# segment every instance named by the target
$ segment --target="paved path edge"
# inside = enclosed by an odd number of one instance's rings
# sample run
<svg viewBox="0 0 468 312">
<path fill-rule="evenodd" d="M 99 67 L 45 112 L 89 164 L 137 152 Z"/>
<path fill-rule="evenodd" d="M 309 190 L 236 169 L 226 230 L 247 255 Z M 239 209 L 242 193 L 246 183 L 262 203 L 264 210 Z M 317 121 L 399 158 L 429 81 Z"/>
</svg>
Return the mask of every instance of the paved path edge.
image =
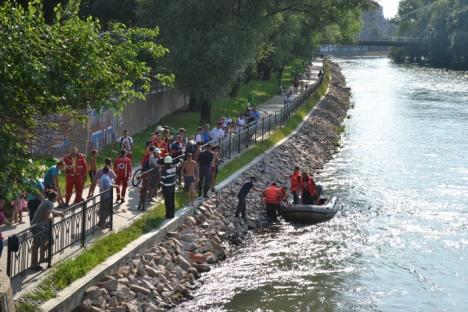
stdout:
<svg viewBox="0 0 468 312">
<path fill-rule="evenodd" d="M 133 242 L 127 245 L 124 249 L 110 257 L 90 271 L 83 277 L 77 280 L 67 287 L 59 292 L 56 297 L 46 302 L 39 307 L 40 311 L 63 312 L 68 312 L 74 309 L 80 305 L 85 292 L 87 288 L 94 285 L 105 276 L 115 273 L 119 267 L 125 264 L 131 260 L 135 254 L 141 253 L 145 250 L 149 249 L 157 243 L 162 241 L 168 232 L 175 231 L 185 220 L 188 216 L 193 215 L 195 207 L 187 207 L 187 206 L 177 211 L 174 219 L 164 221 L 160 227 L 152 231 L 141 236 Z M 279 146 L 296 134 L 302 127 L 306 121 L 323 100 L 329 91 L 329 86 L 324 94 L 314 106 L 306 115 L 296 129 L 265 152 L 255 158 L 248 164 L 243 167 L 223 181 L 215 188 L 219 190 L 228 185 L 243 173 L 251 168 Z"/>
</svg>

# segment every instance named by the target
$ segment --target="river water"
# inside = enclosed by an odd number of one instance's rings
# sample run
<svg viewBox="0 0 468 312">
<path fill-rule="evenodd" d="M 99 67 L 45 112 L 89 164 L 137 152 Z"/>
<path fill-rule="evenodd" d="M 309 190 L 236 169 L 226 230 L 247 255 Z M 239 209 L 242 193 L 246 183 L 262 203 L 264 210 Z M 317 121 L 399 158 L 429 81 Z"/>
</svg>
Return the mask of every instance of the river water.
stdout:
<svg viewBox="0 0 468 312">
<path fill-rule="evenodd" d="M 338 60 L 353 94 L 354 107 L 345 123 L 346 131 L 342 140 L 342 148 L 317 178 L 330 194 L 338 196 L 343 208 L 333 220 L 320 225 L 300 227 L 283 222 L 253 236 L 235 254 L 202 278 L 204 285 L 196 291 L 194 299 L 178 307 L 178 311 L 468 311 L 468 73 L 398 65 L 385 58 Z"/>
</svg>

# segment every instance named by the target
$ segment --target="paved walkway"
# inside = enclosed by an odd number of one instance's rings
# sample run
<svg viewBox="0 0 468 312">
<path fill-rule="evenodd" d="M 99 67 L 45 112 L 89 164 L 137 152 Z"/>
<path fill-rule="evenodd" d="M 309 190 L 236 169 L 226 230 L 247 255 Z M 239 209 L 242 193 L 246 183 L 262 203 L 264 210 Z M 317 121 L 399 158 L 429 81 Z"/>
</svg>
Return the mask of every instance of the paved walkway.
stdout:
<svg viewBox="0 0 468 312">
<path fill-rule="evenodd" d="M 126 202 L 120 205 L 115 205 L 113 210 L 117 209 L 114 214 L 113 225 L 114 223 L 114 231 L 118 231 L 130 225 L 130 224 L 144 213 L 137 210 L 139 199 L 139 189 L 131 186 L 130 180 L 129 187 L 127 191 L 127 197 Z M 0 270 L 6 270 L 7 256 L 7 252 L 6 239 L 10 236 L 20 232 L 29 227 L 29 219 L 28 212 L 23 212 L 23 224 L 15 224 L 12 226 L 0 226 L 0 230 L 5 240 L 5 247 L 3 251 L 3 255 L 0 259 Z M 281 95 L 277 95 L 257 106 L 257 109 L 261 115 L 267 115 L 279 110 L 284 106 L 284 100 L 285 96 Z M 44 275 L 45 272 L 32 273 L 22 278 L 15 278 L 13 285 L 14 293 L 29 284 L 33 284 Z M 310 85 L 314 83 L 318 80 L 318 72 L 322 68 L 323 60 L 313 61 L 309 80 L 302 80 L 305 84 Z M 54 263 L 74 256 L 84 249 L 77 246 L 74 248 L 68 248 L 59 255 L 54 255 Z M 158 196 L 145 206 L 148 209 L 161 201 L 161 197 Z M 102 235 L 97 235 L 90 238 L 89 242 L 103 236 Z M 84 197 L 88 195 L 89 188 L 85 188 L 83 193 Z M 286 92 L 294 90 L 291 86 Z M 99 191 L 96 189 L 95 194 Z M 293 94 L 293 97 L 297 96 Z"/>
</svg>

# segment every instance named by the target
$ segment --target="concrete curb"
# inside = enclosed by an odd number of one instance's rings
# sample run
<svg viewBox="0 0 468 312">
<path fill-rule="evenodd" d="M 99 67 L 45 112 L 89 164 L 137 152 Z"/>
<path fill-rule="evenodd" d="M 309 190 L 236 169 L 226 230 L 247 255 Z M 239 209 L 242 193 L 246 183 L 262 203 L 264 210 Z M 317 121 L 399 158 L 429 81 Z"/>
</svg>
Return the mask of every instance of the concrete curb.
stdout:
<svg viewBox="0 0 468 312">
<path fill-rule="evenodd" d="M 57 294 L 57 297 L 46 302 L 39 307 L 40 311 L 68 312 L 74 309 L 80 305 L 86 289 L 94 285 L 101 279 L 107 275 L 115 273 L 119 267 L 131 261 L 135 254 L 142 253 L 163 240 L 168 232 L 175 231 L 184 222 L 186 218 L 194 213 L 194 207 L 185 207 L 178 210 L 174 219 L 164 221 L 160 227 L 152 231 L 141 236 L 133 242 L 129 244 L 122 250 L 94 268 L 83 277 L 77 280 Z M 310 111 L 292 133 L 278 142 L 264 153 L 258 156 L 247 165 L 242 168 L 225 180 L 217 185 L 217 189 L 222 189 L 228 185 L 246 171 L 256 164 L 275 149 L 296 134 L 301 129 L 305 122 L 328 94 L 330 88 L 327 88 L 325 94 Z"/>
<path fill-rule="evenodd" d="M 194 207 L 184 207 L 176 212 L 175 219 L 165 220 L 159 228 L 143 235 L 128 245 L 122 250 L 94 268 L 83 277 L 75 281 L 69 286 L 58 293 L 57 297 L 44 303 L 40 307 L 40 311 L 58 311 L 69 312 L 80 304 L 87 288 L 96 284 L 96 282 L 107 275 L 115 273 L 119 267 L 131 261 L 134 255 L 142 252 L 153 247 L 155 243 L 161 242 L 169 231 L 175 231 L 185 220 L 187 216 L 193 215 Z"/>
</svg>

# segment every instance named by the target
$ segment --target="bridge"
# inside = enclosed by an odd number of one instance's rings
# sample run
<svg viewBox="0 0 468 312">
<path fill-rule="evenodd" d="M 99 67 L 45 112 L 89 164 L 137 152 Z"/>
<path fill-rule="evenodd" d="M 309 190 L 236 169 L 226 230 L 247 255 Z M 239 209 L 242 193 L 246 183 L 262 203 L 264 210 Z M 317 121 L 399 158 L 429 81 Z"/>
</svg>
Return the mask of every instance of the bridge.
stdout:
<svg viewBox="0 0 468 312">
<path fill-rule="evenodd" d="M 354 45 L 367 46 L 378 46 L 401 47 L 425 47 L 429 45 L 429 40 L 425 38 L 398 37 L 390 37 L 386 38 L 381 38 L 371 39 L 373 38 L 359 39 Z"/>
</svg>

